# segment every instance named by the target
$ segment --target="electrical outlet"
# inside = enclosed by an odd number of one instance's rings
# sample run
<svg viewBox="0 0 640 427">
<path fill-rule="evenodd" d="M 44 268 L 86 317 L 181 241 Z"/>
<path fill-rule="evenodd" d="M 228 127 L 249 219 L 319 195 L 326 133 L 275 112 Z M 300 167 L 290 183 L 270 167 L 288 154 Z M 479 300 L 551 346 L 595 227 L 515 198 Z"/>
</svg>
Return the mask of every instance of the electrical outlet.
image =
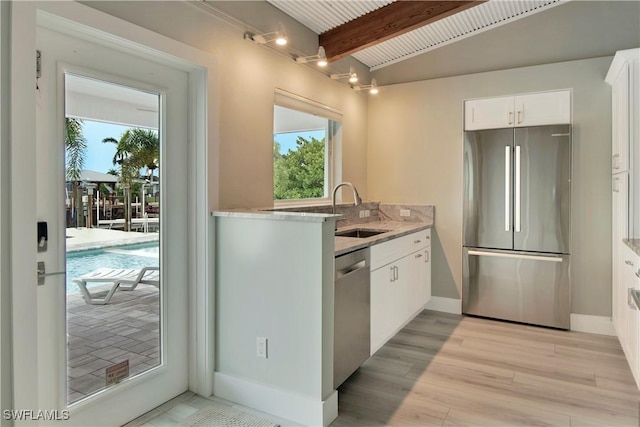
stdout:
<svg viewBox="0 0 640 427">
<path fill-rule="evenodd" d="M 364 218 L 365 216 L 365 210 L 359 210 L 359 218 Z"/>
<path fill-rule="evenodd" d="M 410 215 L 411 211 L 408 209 L 401 209 L 400 212 L 400 216 L 403 217 L 410 217 Z"/>
<path fill-rule="evenodd" d="M 365 210 L 365 216 L 366 218 L 370 217 L 370 210 L 366 209 L 368 210 Z"/>
<path fill-rule="evenodd" d="M 263 337 L 257 337 L 256 340 L 256 355 L 257 357 L 267 359 L 268 355 L 268 342 L 267 338 Z"/>
</svg>

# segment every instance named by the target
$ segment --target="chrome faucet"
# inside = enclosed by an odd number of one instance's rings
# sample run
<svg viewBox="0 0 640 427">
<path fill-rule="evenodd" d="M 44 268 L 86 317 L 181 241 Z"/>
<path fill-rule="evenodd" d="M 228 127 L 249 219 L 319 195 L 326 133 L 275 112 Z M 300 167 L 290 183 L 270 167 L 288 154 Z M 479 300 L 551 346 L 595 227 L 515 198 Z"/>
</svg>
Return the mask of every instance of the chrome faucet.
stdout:
<svg viewBox="0 0 640 427">
<path fill-rule="evenodd" d="M 362 202 L 362 200 L 359 195 L 354 185 L 349 182 L 343 182 L 337 185 L 336 185 L 333 191 L 332 200 L 332 213 L 335 214 L 336 197 L 336 193 L 339 188 L 343 186 L 348 186 L 352 188 L 354 201 L 354 206 L 359 206 Z"/>
</svg>

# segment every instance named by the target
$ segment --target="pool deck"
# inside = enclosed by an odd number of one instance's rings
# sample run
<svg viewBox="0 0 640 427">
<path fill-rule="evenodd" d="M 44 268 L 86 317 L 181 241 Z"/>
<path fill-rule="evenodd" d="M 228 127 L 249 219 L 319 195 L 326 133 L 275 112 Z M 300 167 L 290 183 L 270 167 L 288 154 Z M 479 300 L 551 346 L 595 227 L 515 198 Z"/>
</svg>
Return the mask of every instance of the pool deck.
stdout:
<svg viewBox="0 0 640 427">
<path fill-rule="evenodd" d="M 130 377 L 160 364 L 159 289 L 150 285 L 138 285 L 134 291 L 118 290 L 107 305 L 92 305 L 85 303 L 80 291 L 72 291 L 67 293 L 68 402 L 75 402 L 98 391 L 106 388 L 106 368 L 128 360 Z M 71 252 L 158 241 L 159 233 L 128 232 L 96 228 L 66 228 L 67 253 Z M 98 297 L 107 292 L 111 285 L 104 285 L 90 289 Z"/>
<path fill-rule="evenodd" d="M 148 233 L 136 232 L 127 232 L 123 231 L 97 228 L 66 228 L 66 238 L 67 252 L 74 252 L 78 251 L 133 244 L 157 241 L 159 240 L 159 233 L 155 232 Z"/>
<path fill-rule="evenodd" d="M 67 299 L 68 366 L 67 372 L 68 386 L 68 402 L 75 402 L 97 391 L 106 388 L 106 367 L 129 360 L 129 376 L 133 376 L 160 364 L 159 292 L 156 287 L 148 285 L 138 285 L 134 291 L 117 290 L 108 305 L 87 305 L 79 292 L 68 292 Z"/>
</svg>

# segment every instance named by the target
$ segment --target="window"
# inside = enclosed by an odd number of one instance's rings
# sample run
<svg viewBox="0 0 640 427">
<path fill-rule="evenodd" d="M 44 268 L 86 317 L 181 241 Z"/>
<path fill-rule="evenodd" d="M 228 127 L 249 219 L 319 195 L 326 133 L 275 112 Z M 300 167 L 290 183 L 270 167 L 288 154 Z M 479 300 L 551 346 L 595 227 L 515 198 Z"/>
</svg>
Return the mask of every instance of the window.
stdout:
<svg viewBox="0 0 640 427">
<path fill-rule="evenodd" d="M 336 153 L 340 150 L 342 129 L 341 114 L 334 110 L 303 98 L 277 90 L 274 111 L 273 152 L 274 198 L 275 203 L 293 200 L 328 199 L 334 179 L 340 172 L 339 157 Z"/>
</svg>

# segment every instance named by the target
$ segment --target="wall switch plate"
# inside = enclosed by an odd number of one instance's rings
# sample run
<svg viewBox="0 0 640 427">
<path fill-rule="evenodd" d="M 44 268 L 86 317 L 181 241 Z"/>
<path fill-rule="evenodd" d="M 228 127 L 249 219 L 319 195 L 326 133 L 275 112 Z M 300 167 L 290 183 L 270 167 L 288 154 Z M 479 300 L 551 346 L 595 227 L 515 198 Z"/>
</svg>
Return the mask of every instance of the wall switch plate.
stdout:
<svg viewBox="0 0 640 427">
<path fill-rule="evenodd" d="M 410 217 L 410 212 L 412 212 L 408 209 L 401 209 L 400 212 L 400 216 L 403 217 Z"/>
<path fill-rule="evenodd" d="M 263 337 L 257 337 L 256 340 L 256 355 L 257 357 L 267 359 L 268 353 L 267 349 L 268 343 L 268 342 L 267 338 Z"/>
<path fill-rule="evenodd" d="M 370 210 L 366 209 L 367 210 L 359 210 L 359 218 L 363 218 L 370 217 Z"/>
</svg>

